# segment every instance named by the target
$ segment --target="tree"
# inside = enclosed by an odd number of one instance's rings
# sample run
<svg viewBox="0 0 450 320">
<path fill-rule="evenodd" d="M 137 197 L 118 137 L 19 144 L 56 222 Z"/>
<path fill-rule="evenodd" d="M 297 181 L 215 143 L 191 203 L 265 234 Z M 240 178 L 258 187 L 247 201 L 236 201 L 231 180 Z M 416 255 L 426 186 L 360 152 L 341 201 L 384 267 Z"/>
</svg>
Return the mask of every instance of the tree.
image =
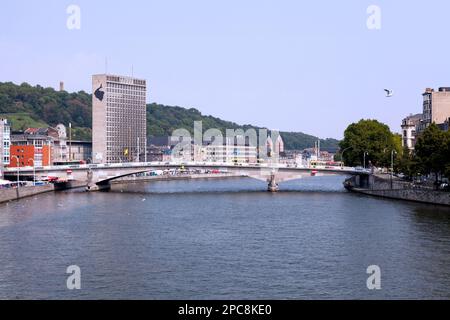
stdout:
<svg viewBox="0 0 450 320">
<path fill-rule="evenodd" d="M 343 157 L 346 164 L 352 166 L 362 165 L 363 163 L 364 153 L 367 152 L 366 160 L 367 164 L 370 161 L 373 165 L 381 167 L 382 166 L 389 167 L 391 162 L 391 153 L 394 149 L 399 155 L 401 152 L 401 140 L 391 132 L 388 126 L 375 120 L 362 120 L 357 123 L 353 123 L 345 130 L 344 139 L 340 144 L 341 151 L 345 150 Z"/>
<path fill-rule="evenodd" d="M 449 134 L 439 129 L 437 125 L 433 123 L 419 136 L 416 145 L 416 160 L 423 174 L 433 174 L 437 182 L 442 174 L 450 173 L 447 171 L 450 164 L 450 160 L 449 156 L 450 152 L 450 139 Z"/>
<path fill-rule="evenodd" d="M 418 167 L 413 151 L 412 153 L 406 145 L 403 149 L 401 154 L 396 158 L 394 170 L 397 173 L 403 173 L 408 180 L 412 180 L 420 171 Z"/>
</svg>

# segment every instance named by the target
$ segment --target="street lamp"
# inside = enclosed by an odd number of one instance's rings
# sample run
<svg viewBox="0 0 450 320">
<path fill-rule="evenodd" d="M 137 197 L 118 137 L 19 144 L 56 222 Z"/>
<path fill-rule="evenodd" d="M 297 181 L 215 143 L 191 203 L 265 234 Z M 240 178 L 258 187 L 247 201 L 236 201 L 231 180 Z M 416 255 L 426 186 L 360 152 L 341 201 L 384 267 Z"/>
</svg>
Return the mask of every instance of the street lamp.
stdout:
<svg viewBox="0 0 450 320">
<path fill-rule="evenodd" d="M 344 160 L 344 155 L 345 151 L 346 151 L 352 148 L 353 147 L 349 147 L 345 149 L 344 149 L 341 154 L 341 159 L 342 157 L 341 162 L 341 166 L 343 169 L 345 165 Z"/>
<path fill-rule="evenodd" d="M 17 162 L 17 188 L 19 188 L 20 182 L 20 162 L 19 157 L 15 155 L 11 155 L 10 159 L 11 158 L 16 158 Z"/>
<path fill-rule="evenodd" d="M 145 137 L 145 148 L 144 153 L 145 151 L 144 158 L 144 162 L 147 163 L 147 137 Z"/>
<path fill-rule="evenodd" d="M 137 137 L 137 162 L 140 163 L 140 137 Z"/>
<path fill-rule="evenodd" d="M 398 153 L 394 150 L 392 150 L 391 155 L 391 174 L 393 174 L 394 170 L 394 155 L 395 155 Z"/>
<path fill-rule="evenodd" d="M 394 165 L 394 153 L 396 156 L 397 152 L 394 150 L 392 150 L 391 153 L 391 189 L 393 189 L 393 181 Z"/>
<path fill-rule="evenodd" d="M 29 158 L 28 161 L 29 163 L 31 159 L 32 163 L 33 161 L 33 186 L 35 186 L 36 182 L 36 175 L 35 166 L 35 162 L 33 158 Z"/>
<path fill-rule="evenodd" d="M 364 154 L 364 169 L 366 169 L 366 156 L 370 155 L 369 154 L 369 152 L 365 151 Z"/>
<path fill-rule="evenodd" d="M 72 160 L 72 124 L 73 123 L 69 122 L 69 162 L 73 161 Z M 50 162 L 49 165 L 51 165 Z"/>
</svg>

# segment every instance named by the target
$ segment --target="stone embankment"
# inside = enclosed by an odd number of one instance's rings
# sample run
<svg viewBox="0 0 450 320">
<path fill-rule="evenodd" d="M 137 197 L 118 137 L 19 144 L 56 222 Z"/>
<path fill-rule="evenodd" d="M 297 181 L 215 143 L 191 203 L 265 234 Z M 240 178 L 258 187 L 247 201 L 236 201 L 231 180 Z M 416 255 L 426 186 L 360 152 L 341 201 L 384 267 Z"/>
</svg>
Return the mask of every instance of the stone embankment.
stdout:
<svg viewBox="0 0 450 320">
<path fill-rule="evenodd" d="M 54 185 L 50 184 L 51 185 L 23 187 L 17 188 L 0 189 L 0 203 L 7 202 L 33 196 L 44 193 L 51 192 L 55 190 Z"/>
<path fill-rule="evenodd" d="M 66 183 L 51 184 L 42 186 L 11 188 L 0 189 L 0 203 L 8 202 L 49 192 L 67 190 L 69 189 L 82 188 L 86 187 L 86 182 L 74 181 L 64 182 Z M 168 175 L 166 176 L 156 176 L 134 177 L 127 177 L 113 181 L 114 184 L 135 183 L 149 181 L 161 181 L 178 180 L 201 179 L 212 179 L 241 177 L 240 175 L 232 174 L 228 174 L 197 174 L 173 176 Z"/>
<path fill-rule="evenodd" d="M 350 191 L 367 195 L 391 199 L 411 201 L 430 204 L 450 206 L 450 192 L 438 191 L 428 188 L 416 186 L 411 183 L 396 179 L 391 180 L 389 177 L 374 176 L 376 175 L 370 177 L 363 182 L 359 176 L 353 177 L 345 181 L 345 187 Z"/>
</svg>

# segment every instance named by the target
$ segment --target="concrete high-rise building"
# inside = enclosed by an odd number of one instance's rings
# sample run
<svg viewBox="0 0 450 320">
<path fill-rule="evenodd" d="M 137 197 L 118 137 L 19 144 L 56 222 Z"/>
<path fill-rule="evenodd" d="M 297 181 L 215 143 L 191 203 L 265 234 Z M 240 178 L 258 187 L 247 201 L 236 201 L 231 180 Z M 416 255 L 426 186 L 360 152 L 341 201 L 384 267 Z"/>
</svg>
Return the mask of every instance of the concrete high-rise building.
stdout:
<svg viewBox="0 0 450 320">
<path fill-rule="evenodd" d="M 103 74 L 93 76 L 93 94 L 92 98 L 93 112 L 93 163 L 114 163 L 138 161 L 144 159 L 146 140 L 146 80 L 139 79 L 128 77 Z"/>
<path fill-rule="evenodd" d="M 445 123 L 450 117 L 450 88 L 442 87 L 437 91 L 428 87 L 423 95 L 424 102 L 423 103 L 423 115 L 421 123 L 418 127 L 418 131 L 421 132 L 432 123 L 441 124 Z"/>
<path fill-rule="evenodd" d="M 9 165 L 10 163 L 10 146 L 11 142 L 10 137 L 10 126 L 7 120 L 5 119 L 0 118 L 0 178 L 3 174 L 3 168 Z"/>
</svg>

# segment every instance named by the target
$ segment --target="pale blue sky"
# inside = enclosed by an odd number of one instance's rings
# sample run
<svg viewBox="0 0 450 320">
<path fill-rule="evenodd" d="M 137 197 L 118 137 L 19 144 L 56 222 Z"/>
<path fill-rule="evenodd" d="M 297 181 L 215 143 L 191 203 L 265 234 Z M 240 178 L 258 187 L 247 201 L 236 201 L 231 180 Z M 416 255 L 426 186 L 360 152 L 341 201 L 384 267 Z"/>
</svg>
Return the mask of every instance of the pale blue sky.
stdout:
<svg viewBox="0 0 450 320">
<path fill-rule="evenodd" d="M 215 1 L 210 0 L 108 1 L 15 0 L 1 3 L 0 12 L 0 81 L 26 82 L 55 87 L 63 80 L 68 91 L 91 90 L 91 74 L 105 72 L 105 57 L 108 57 L 108 72 L 129 75 L 134 64 L 134 75 L 149 81 L 148 101 L 197 108 L 202 112 L 243 124 L 248 123 L 286 131 L 301 131 L 323 137 L 341 138 L 347 125 L 362 118 L 376 118 L 390 125 L 393 130 L 399 131 L 399 124 L 404 116 L 421 111 L 421 94 L 426 87 L 450 86 L 450 46 L 448 41 L 450 2 L 442 0 L 416 1 L 396 0 L 289 1 L 237 0 Z M 372 3 L 382 9 L 382 29 L 377 32 L 366 27 L 367 9 Z M 68 30 L 66 9 L 72 3 L 81 7 L 81 30 Z M 390 99 L 384 98 L 384 87 L 395 89 L 395 96 Z"/>
</svg>

